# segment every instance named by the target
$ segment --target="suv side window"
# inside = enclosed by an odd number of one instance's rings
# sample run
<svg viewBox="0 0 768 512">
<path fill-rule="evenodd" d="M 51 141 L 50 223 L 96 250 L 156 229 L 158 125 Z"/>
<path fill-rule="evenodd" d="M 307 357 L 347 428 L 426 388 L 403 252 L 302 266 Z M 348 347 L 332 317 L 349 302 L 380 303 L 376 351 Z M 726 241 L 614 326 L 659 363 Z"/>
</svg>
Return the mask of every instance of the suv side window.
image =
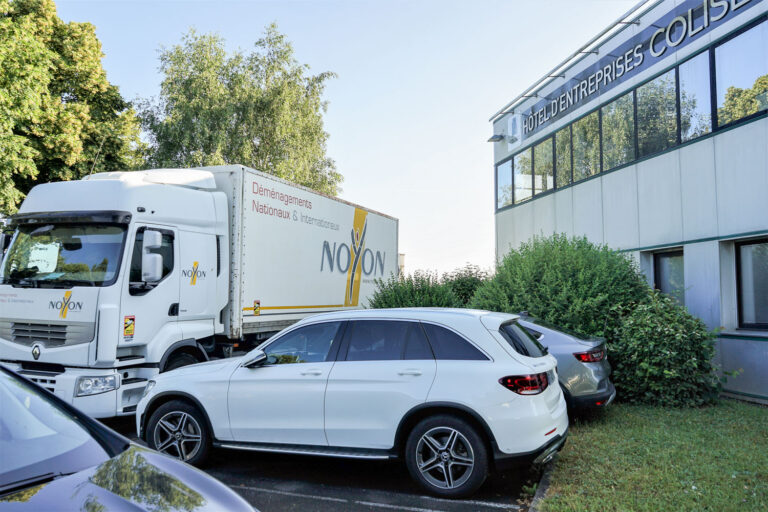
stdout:
<svg viewBox="0 0 768 512">
<path fill-rule="evenodd" d="M 372 361 L 414 359 L 433 359 L 432 355 L 422 330 L 418 322 L 382 320 L 360 320 L 350 322 L 348 338 L 347 361 Z"/>
<path fill-rule="evenodd" d="M 427 323 L 422 323 L 437 360 L 488 360 L 488 357 L 466 340 L 457 334 L 443 327 Z"/>
<path fill-rule="evenodd" d="M 267 364 L 317 363 L 327 361 L 334 343 L 338 343 L 337 337 L 342 322 L 327 322 L 307 326 L 296 329 L 286 334 L 268 345 L 264 350 L 268 358 Z"/>
</svg>

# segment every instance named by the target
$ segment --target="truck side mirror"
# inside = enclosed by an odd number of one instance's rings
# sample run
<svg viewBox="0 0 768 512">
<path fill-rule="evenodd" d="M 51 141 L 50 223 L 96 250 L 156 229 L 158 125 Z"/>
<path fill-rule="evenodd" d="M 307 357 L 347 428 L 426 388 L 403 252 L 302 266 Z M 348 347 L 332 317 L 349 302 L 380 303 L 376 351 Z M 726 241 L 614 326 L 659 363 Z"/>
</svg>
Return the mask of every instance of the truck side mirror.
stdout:
<svg viewBox="0 0 768 512">
<path fill-rule="evenodd" d="M 150 283 L 154 283 L 161 280 L 163 271 L 163 260 L 162 255 L 150 252 L 151 250 L 160 248 L 162 244 L 162 235 L 159 231 L 151 230 L 145 230 L 143 236 L 141 271 L 142 281 Z"/>
</svg>

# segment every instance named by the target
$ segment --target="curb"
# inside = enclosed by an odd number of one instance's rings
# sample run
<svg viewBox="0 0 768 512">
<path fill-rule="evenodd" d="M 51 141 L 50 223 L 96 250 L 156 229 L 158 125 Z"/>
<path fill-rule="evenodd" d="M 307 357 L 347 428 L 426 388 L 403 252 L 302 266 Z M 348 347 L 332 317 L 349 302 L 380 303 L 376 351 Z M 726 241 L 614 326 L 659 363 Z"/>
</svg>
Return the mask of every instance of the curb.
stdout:
<svg viewBox="0 0 768 512">
<path fill-rule="evenodd" d="M 556 462 L 558 458 L 558 454 L 556 454 L 549 463 L 546 464 L 540 480 L 535 494 L 528 509 L 528 512 L 538 512 L 538 506 L 545 496 L 549 487 Z"/>
</svg>

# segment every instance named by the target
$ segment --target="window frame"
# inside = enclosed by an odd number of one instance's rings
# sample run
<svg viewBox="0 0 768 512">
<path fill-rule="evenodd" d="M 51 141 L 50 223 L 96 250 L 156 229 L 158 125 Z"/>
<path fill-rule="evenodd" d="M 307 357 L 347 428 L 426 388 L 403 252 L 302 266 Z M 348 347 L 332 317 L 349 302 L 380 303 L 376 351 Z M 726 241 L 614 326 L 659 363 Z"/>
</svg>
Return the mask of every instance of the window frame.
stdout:
<svg viewBox="0 0 768 512">
<path fill-rule="evenodd" d="M 659 258 L 666 256 L 668 257 L 673 256 L 679 256 L 683 258 L 683 270 L 685 264 L 684 247 L 675 247 L 657 251 L 652 253 L 653 269 L 653 288 L 673 298 L 676 298 L 670 294 L 663 292 L 659 285 L 660 279 L 660 265 L 658 264 Z M 683 283 L 683 301 L 682 306 L 685 306 L 685 283 Z"/>
<path fill-rule="evenodd" d="M 734 243 L 735 253 L 736 288 L 736 300 L 738 328 L 742 329 L 759 330 L 764 330 L 768 329 L 768 323 L 756 322 L 758 323 L 746 323 L 743 321 L 742 302 L 742 292 L 743 288 L 741 272 L 741 248 L 746 245 L 754 245 L 768 243 L 768 237 L 737 241 Z"/>
</svg>

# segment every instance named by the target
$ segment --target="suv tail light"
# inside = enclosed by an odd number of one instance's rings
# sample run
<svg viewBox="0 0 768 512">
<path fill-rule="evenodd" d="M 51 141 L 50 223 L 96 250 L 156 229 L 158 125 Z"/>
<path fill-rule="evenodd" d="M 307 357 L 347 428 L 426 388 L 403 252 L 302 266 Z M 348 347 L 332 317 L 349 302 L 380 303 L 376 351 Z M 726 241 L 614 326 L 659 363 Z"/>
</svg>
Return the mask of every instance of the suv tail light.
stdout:
<svg viewBox="0 0 768 512">
<path fill-rule="evenodd" d="M 574 357 L 581 362 L 587 363 L 592 362 L 599 362 L 603 360 L 605 356 L 605 352 L 603 348 L 597 349 L 585 352 L 574 353 Z"/>
<path fill-rule="evenodd" d="M 533 395 L 541 393 L 548 387 L 549 381 L 547 372 L 529 375 L 507 376 L 499 379 L 499 383 L 506 388 L 521 395 Z"/>
</svg>

